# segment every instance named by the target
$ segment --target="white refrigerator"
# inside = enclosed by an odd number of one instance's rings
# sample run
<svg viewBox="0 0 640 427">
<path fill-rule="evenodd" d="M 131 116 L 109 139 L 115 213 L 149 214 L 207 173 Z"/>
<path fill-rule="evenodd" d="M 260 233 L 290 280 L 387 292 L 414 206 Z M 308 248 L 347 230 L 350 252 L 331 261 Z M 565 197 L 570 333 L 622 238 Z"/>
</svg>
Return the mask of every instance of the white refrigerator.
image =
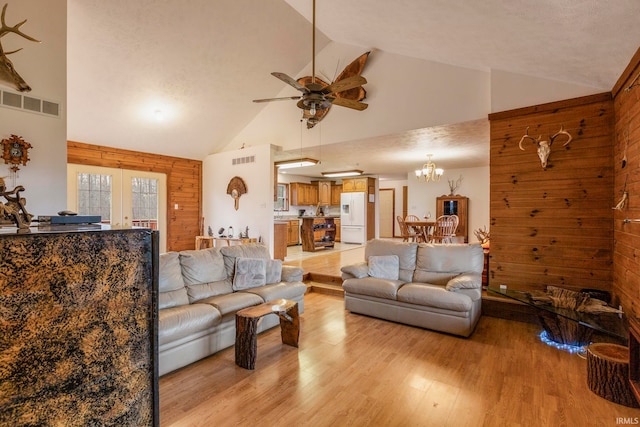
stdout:
<svg viewBox="0 0 640 427">
<path fill-rule="evenodd" d="M 341 193 L 341 242 L 346 243 L 355 243 L 362 244 L 366 243 L 366 192 L 355 192 L 351 193 Z"/>
</svg>

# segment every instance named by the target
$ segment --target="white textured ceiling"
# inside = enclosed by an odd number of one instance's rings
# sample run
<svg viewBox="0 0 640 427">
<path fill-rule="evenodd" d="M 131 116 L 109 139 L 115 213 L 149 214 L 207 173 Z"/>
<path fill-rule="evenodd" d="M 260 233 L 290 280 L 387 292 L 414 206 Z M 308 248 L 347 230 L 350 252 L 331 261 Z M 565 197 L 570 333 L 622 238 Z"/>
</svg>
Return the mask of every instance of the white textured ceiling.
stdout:
<svg viewBox="0 0 640 427">
<path fill-rule="evenodd" d="M 311 62 L 311 0 L 68 0 L 68 136 L 70 140 L 197 159 L 224 149 L 266 105 L 252 103 L 251 99 L 278 96 L 285 85 L 269 74 L 279 70 L 294 77 Z M 640 1 L 550 0 L 395 0 L 317 0 L 318 51 L 331 41 L 483 71 L 499 70 L 592 87 L 602 91 L 610 90 L 640 44 Z M 330 171 L 332 161 L 357 165 L 369 173 L 400 177 L 416 167 L 415 155 L 403 160 L 403 149 L 415 148 L 425 134 L 450 147 L 449 168 L 488 164 L 488 124 L 483 120 L 462 124 L 402 132 L 340 144 L 325 144 L 322 162 Z M 154 110 L 162 110 L 163 122 L 153 120 Z M 389 105 L 389 118 L 393 120 L 394 107 Z"/>
</svg>

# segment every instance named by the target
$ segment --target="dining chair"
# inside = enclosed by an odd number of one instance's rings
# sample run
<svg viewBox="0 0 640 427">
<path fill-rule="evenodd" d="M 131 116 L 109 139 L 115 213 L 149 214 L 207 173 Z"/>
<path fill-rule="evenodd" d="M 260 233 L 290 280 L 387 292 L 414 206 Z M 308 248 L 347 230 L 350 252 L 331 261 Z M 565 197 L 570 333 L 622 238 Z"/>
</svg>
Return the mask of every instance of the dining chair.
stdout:
<svg viewBox="0 0 640 427">
<path fill-rule="evenodd" d="M 427 242 L 427 231 L 424 227 L 420 226 L 418 227 L 414 227 L 407 225 L 408 229 L 409 229 L 409 233 L 415 235 L 415 241 L 420 242 Z M 415 215 L 410 214 L 405 217 L 405 222 L 416 221 L 421 221 L 419 217 Z"/>
<path fill-rule="evenodd" d="M 406 224 L 403 219 L 399 214 L 397 218 L 403 240 L 404 241 L 416 241 L 416 234 L 412 232 Z"/>
<path fill-rule="evenodd" d="M 453 243 L 453 238 L 455 235 L 455 230 L 457 227 L 457 216 L 453 215 L 442 215 L 436 219 L 436 223 L 433 234 L 429 239 L 430 242 L 445 243 Z"/>
</svg>

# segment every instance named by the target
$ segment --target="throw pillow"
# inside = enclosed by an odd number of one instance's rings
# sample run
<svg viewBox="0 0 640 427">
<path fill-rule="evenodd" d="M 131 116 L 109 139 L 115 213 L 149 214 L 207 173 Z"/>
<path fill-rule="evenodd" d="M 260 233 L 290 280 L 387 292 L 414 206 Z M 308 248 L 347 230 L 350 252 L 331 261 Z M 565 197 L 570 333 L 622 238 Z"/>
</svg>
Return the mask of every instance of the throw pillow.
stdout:
<svg viewBox="0 0 640 427">
<path fill-rule="evenodd" d="M 482 287 L 482 279 L 480 275 L 475 273 L 465 273 L 455 277 L 448 281 L 446 285 L 446 290 L 467 289 L 478 289 Z"/>
<path fill-rule="evenodd" d="M 382 256 L 370 256 L 368 260 L 368 265 L 369 269 L 368 274 L 373 277 L 390 280 L 398 280 L 399 276 L 399 257 L 396 255 L 386 255 Z"/>
<path fill-rule="evenodd" d="M 237 291 L 262 286 L 266 284 L 266 260 L 253 258 L 237 258 L 236 261 L 235 272 L 233 282 L 233 290 Z"/>
<path fill-rule="evenodd" d="M 341 267 L 341 271 L 345 273 L 349 274 L 357 278 L 363 278 L 368 276 L 369 272 L 369 268 L 367 262 L 363 262 L 354 264 Z"/>
<path fill-rule="evenodd" d="M 280 283 L 282 280 L 282 260 L 278 259 L 273 260 L 269 259 L 271 260 L 266 260 L 266 284 L 271 284 Z"/>
</svg>

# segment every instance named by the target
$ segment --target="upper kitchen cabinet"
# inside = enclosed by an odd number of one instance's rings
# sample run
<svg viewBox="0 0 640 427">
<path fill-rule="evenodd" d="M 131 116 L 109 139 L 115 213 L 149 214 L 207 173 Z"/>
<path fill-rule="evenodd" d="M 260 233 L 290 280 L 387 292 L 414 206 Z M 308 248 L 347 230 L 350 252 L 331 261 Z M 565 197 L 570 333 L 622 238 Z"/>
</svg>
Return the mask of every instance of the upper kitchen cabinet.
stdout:
<svg viewBox="0 0 640 427">
<path fill-rule="evenodd" d="M 333 181 L 317 181 L 318 189 L 318 203 L 321 205 L 329 205 L 333 204 L 332 201 L 332 187 Z M 338 205 L 339 203 L 335 204 Z"/>
<path fill-rule="evenodd" d="M 307 205 L 318 205 L 318 186 L 316 185 L 305 183 L 290 183 L 289 187 L 290 189 L 290 205 L 298 206 Z"/>
<path fill-rule="evenodd" d="M 344 192 L 366 192 L 372 195 L 375 191 L 375 181 L 373 178 L 363 177 L 357 178 L 347 178 L 343 179 L 342 190 Z"/>
<path fill-rule="evenodd" d="M 339 206 L 340 204 L 340 197 L 343 191 L 342 186 L 342 184 L 336 185 L 335 184 L 331 186 L 331 201 L 330 205 L 335 206 Z"/>
</svg>

